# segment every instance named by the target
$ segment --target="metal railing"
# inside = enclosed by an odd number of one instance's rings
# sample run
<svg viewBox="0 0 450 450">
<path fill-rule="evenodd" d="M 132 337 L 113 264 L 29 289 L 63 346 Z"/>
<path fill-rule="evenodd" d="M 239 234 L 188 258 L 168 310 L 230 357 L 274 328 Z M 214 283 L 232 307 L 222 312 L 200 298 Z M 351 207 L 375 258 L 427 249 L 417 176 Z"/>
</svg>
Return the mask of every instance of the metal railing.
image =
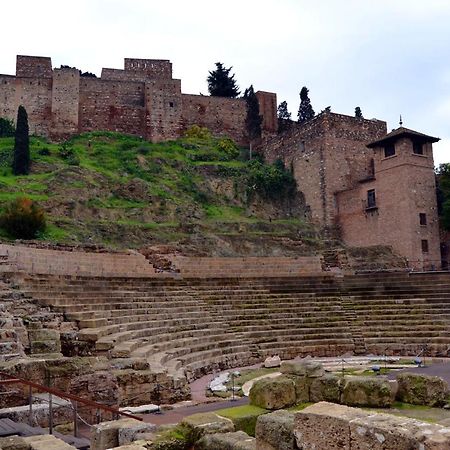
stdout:
<svg viewBox="0 0 450 450">
<path fill-rule="evenodd" d="M 29 424 L 33 426 L 33 389 L 40 392 L 44 392 L 49 394 L 48 402 L 49 406 L 49 415 L 48 422 L 49 433 L 53 434 L 53 396 L 70 401 L 72 406 L 73 414 L 74 432 L 74 436 L 78 438 L 78 421 L 80 420 L 87 424 L 78 414 L 78 406 L 83 405 L 88 407 L 92 410 L 96 410 L 96 416 L 99 422 L 101 416 L 100 411 L 105 411 L 111 413 L 115 419 L 122 416 L 142 421 L 141 417 L 128 413 L 122 411 L 115 407 L 109 406 L 62 391 L 55 388 L 49 387 L 27 380 L 18 377 L 14 377 L 9 374 L 4 372 L 0 372 L 0 385 L 10 385 L 17 384 L 28 387 Z"/>
</svg>

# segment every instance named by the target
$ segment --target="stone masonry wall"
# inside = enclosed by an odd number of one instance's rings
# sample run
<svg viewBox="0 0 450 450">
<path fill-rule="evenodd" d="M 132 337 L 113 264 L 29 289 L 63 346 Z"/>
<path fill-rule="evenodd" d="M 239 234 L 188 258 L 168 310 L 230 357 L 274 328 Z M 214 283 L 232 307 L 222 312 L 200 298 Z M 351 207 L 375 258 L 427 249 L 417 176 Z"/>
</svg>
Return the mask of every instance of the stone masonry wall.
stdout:
<svg viewBox="0 0 450 450">
<path fill-rule="evenodd" d="M 98 130 L 105 130 L 122 132 L 141 136 L 145 135 L 144 125 L 145 115 L 145 84 L 136 82 L 117 82 L 85 77 L 80 79 L 79 131 L 82 132 Z"/>
<path fill-rule="evenodd" d="M 379 138 L 386 134 L 386 123 L 378 120 L 366 120 L 333 113 L 324 113 L 302 126 L 295 125 L 286 133 L 264 143 L 263 150 L 265 156 L 270 162 L 280 158 L 285 162 L 286 167 L 292 167 L 300 189 L 305 195 L 306 202 L 311 208 L 313 218 L 322 226 L 333 226 L 336 213 L 335 193 L 356 186 L 359 180 L 368 176 L 371 170 L 371 162 L 373 151 L 366 148 L 366 144 Z"/>
<path fill-rule="evenodd" d="M 403 139 L 396 144 L 396 155 L 385 159 L 383 149 L 376 149 L 374 156 L 376 178 L 361 184 L 355 189 L 342 192 L 337 195 L 337 201 L 339 213 L 338 218 L 343 238 L 349 245 L 358 246 L 376 245 L 382 242 L 393 247 L 395 251 L 407 258 L 411 267 L 424 268 L 440 267 L 439 227 L 437 211 L 434 169 L 431 144 L 428 144 L 424 155 L 414 155 L 412 147 L 412 142 L 408 139 Z M 366 210 L 367 190 L 375 189 L 377 208 Z M 426 213 L 426 225 L 420 225 L 419 213 Z M 422 252 L 422 240 L 428 240 L 428 252 Z"/>
<path fill-rule="evenodd" d="M 15 120 L 18 106 L 22 104 L 27 109 L 31 132 L 60 140 L 79 132 L 99 130 L 114 131 L 141 136 L 154 142 L 179 138 L 188 127 L 195 124 L 208 127 L 216 135 L 228 136 L 242 145 L 246 145 L 245 121 L 246 109 L 244 100 L 181 94 L 181 81 L 172 78 L 172 66 L 171 61 L 125 58 L 124 69 L 102 69 L 102 78 L 80 77 L 77 69 L 52 69 L 50 58 L 41 57 L 17 56 L 16 76 L 0 75 L 0 116 Z M 263 119 L 263 135 L 272 134 L 276 131 L 276 95 L 268 92 L 257 92 Z"/>
<path fill-rule="evenodd" d="M 203 96 L 182 94 L 182 129 L 185 130 L 195 124 L 207 127 L 216 135 L 223 135 L 232 137 L 235 141 L 241 145 L 247 145 L 247 140 L 245 132 L 246 102 L 241 99 L 233 99 L 218 97 Z"/>
</svg>

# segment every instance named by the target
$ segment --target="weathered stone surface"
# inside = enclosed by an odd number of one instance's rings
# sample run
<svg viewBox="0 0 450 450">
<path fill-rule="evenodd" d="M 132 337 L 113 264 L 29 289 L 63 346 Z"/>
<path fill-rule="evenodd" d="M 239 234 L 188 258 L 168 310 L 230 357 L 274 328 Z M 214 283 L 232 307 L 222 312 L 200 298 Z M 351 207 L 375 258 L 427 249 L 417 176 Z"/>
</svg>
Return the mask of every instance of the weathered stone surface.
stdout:
<svg viewBox="0 0 450 450">
<path fill-rule="evenodd" d="M 319 377 L 323 376 L 325 372 L 321 363 L 315 362 L 307 358 L 297 362 L 295 361 L 282 361 L 280 369 L 281 373 L 285 374 L 301 376 L 305 376 L 311 378 Z"/>
<path fill-rule="evenodd" d="M 233 423 L 230 419 L 219 416 L 214 413 L 201 413 L 189 416 L 183 419 L 181 423 L 182 427 L 186 429 L 186 433 L 190 442 L 197 442 L 204 434 L 225 433 L 236 431 Z"/>
<path fill-rule="evenodd" d="M 257 420 L 255 438 L 256 436 L 256 448 L 259 450 L 290 450 L 294 449 L 294 437 L 293 433 L 294 419 L 294 414 L 283 410 L 275 411 L 275 412 L 259 416 Z"/>
<path fill-rule="evenodd" d="M 61 440 L 52 435 L 40 435 L 38 436 L 32 436 L 23 438 L 25 442 L 29 445 L 28 449 L 31 450 L 73 450 L 76 448 Z"/>
<path fill-rule="evenodd" d="M 354 377 L 346 378 L 342 394 L 341 403 L 350 406 L 389 407 L 393 402 L 390 385 L 387 379 L 380 377 Z"/>
<path fill-rule="evenodd" d="M 273 355 L 275 356 L 267 357 L 264 362 L 264 367 L 267 368 L 271 368 L 280 367 L 281 365 L 281 358 L 278 356 L 280 355 Z"/>
<path fill-rule="evenodd" d="M 122 445 L 118 447 L 117 447 L 113 450 L 147 450 L 147 447 L 143 445 L 137 444 L 133 443 L 135 444 L 130 444 Z"/>
<path fill-rule="evenodd" d="M 450 429 L 438 425 L 421 422 L 413 419 L 384 414 L 379 414 L 358 409 L 324 402 L 320 402 L 305 409 L 295 414 L 294 425 L 294 435 L 297 447 L 306 450 L 316 450 L 321 449 L 332 450 L 336 449 L 345 450 L 432 450 L 442 450 L 450 448 Z"/>
<path fill-rule="evenodd" d="M 262 379 L 255 382 L 250 391 L 250 404 L 266 409 L 274 410 L 292 406 L 296 401 L 296 394 L 294 381 L 292 379 L 281 376 L 280 377 L 269 379 Z"/>
<path fill-rule="evenodd" d="M 286 379 L 287 378 L 291 379 L 294 383 L 295 389 L 295 394 L 296 398 L 295 403 L 304 403 L 310 401 L 310 387 L 312 379 L 302 376 L 290 375 L 286 375 Z"/>
<path fill-rule="evenodd" d="M 198 450 L 256 450 L 256 440 L 245 433 L 241 431 L 237 432 L 218 434 L 206 435 L 196 444 L 195 449 Z"/>
<path fill-rule="evenodd" d="M 442 378 L 431 376 L 409 373 L 402 373 L 397 376 L 398 386 L 397 398 L 400 401 L 413 404 L 435 406 L 442 406 L 444 405 L 449 394 L 449 388 L 447 383 Z"/>
<path fill-rule="evenodd" d="M 313 379 L 311 382 L 309 390 L 309 400 L 307 401 L 316 402 L 325 401 L 335 403 L 341 403 L 342 387 L 342 377 L 334 374 L 326 374 L 322 377 Z"/>
<path fill-rule="evenodd" d="M 128 426 L 122 427 L 118 429 L 118 442 L 120 446 L 130 444 L 141 437 L 143 434 L 155 432 L 158 427 L 154 424 L 136 421 L 132 421 Z"/>
<path fill-rule="evenodd" d="M 8 437 L 0 438 L 0 449 L 5 450 L 29 450 L 30 446 L 22 437 L 18 436 L 12 436 Z"/>
<path fill-rule="evenodd" d="M 92 427 L 91 436 L 91 450 L 103 450 L 119 446 L 119 431 L 127 429 L 134 430 L 138 429 L 142 426 L 142 422 L 130 418 L 126 418 L 113 421 L 103 422 Z M 130 436 L 126 434 L 122 434 L 122 438 Z"/>
</svg>

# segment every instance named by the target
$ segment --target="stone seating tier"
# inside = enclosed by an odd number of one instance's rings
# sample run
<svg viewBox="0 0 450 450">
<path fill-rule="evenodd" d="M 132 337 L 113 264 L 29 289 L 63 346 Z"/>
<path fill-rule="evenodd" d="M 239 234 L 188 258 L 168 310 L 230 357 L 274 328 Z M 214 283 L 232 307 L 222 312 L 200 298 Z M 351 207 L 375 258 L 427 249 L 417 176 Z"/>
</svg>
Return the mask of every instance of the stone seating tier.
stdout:
<svg viewBox="0 0 450 450">
<path fill-rule="evenodd" d="M 80 329 L 78 338 L 92 343 L 96 352 L 115 358 L 146 358 L 153 369 L 166 371 L 177 377 L 184 373 L 189 381 L 211 371 L 256 363 L 273 354 L 278 354 L 284 359 L 307 355 L 334 356 L 350 352 L 366 352 L 394 354 L 418 354 L 426 343 L 430 355 L 446 355 L 450 344 L 450 276 L 446 274 L 420 274 L 391 273 L 383 275 L 361 275 L 337 278 L 326 275 L 294 277 L 204 278 L 163 279 L 143 277 L 74 277 L 42 275 L 22 279 L 23 287 L 27 294 L 40 303 L 65 313 L 67 319 L 77 322 Z"/>
</svg>

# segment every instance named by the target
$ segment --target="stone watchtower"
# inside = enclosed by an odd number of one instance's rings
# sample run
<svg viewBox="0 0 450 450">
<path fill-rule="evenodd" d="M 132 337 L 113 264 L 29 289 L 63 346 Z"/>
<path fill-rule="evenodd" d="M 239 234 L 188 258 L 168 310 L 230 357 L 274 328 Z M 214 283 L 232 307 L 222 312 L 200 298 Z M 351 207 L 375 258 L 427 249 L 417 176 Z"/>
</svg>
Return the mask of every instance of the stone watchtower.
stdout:
<svg viewBox="0 0 450 450">
<path fill-rule="evenodd" d="M 367 145 L 373 152 L 373 173 L 361 182 L 358 189 L 338 194 L 339 217 L 344 239 L 349 245 L 377 245 L 382 244 L 392 246 L 396 252 L 406 257 L 409 262 L 410 267 L 418 269 L 438 269 L 441 265 L 438 218 L 432 145 L 440 139 L 400 127 L 382 138 Z"/>
</svg>

